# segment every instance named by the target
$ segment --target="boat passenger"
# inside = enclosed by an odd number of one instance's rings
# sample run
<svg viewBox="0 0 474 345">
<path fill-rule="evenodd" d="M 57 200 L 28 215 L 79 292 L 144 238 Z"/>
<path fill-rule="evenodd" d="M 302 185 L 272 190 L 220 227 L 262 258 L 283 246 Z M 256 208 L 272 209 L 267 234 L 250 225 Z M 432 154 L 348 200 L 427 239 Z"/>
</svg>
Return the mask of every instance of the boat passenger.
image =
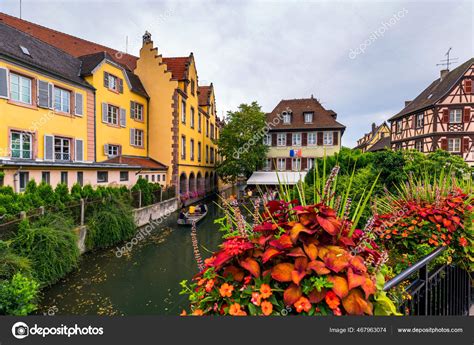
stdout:
<svg viewBox="0 0 474 345">
<path fill-rule="evenodd" d="M 204 214 L 206 212 L 206 208 L 204 204 L 201 204 L 200 207 L 200 212 Z"/>
</svg>

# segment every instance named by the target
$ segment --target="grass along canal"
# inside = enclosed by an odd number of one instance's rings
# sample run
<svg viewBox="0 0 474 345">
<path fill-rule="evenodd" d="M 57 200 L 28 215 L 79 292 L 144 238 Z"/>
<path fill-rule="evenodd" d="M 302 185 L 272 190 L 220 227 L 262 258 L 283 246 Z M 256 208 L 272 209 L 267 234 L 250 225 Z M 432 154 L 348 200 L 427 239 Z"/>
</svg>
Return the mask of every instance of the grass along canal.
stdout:
<svg viewBox="0 0 474 345">
<path fill-rule="evenodd" d="M 172 213 L 162 224 L 120 257 L 116 255 L 117 247 L 87 253 L 81 257 L 79 268 L 54 285 L 44 290 L 44 294 L 39 312 L 43 314 L 56 315 L 177 315 L 188 305 L 187 296 L 179 295 L 181 288 L 179 284 L 183 279 L 189 279 L 198 272 L 194 256 L 190 233 L 191 228 L 176 225 L 177 213 Z M 207 217 L 199 223 L 197 229 L 200 248 L 204 258 L 210 256 L 203 248 L 214 251 L 221 242 L 222 238 L 214 219 L 222 216 L 222 211 L 212 201 L 208 201 L 209 211 Z"/>
</svg>

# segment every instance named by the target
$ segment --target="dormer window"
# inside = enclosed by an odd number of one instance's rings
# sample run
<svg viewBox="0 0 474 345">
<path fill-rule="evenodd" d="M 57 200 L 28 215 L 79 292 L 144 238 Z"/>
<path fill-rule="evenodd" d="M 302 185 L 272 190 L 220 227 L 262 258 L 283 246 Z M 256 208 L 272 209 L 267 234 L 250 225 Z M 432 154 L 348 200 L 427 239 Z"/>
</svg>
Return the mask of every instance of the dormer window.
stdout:
<svg viewBox="0 0 474 345">
<path fill-rule="evenodd" d="M 283 119 L 283 123 L 286 124 L 290 124 L 291 122 L 291 114 L 285 111 L 285 112 L 282 113 Z"/>
<path fill-rule="evenodd" d="M 25 47 L 20 45 L 20 48 L 25 55 L 31 56 L 29 50 Z"/>
<path fill-rule="evenodd" d="M 305 112 L 304 115 L 304 122 L 307 123 L 312 123 L 313 121 L 313 113 L 311 112 Z"/>
</svg>

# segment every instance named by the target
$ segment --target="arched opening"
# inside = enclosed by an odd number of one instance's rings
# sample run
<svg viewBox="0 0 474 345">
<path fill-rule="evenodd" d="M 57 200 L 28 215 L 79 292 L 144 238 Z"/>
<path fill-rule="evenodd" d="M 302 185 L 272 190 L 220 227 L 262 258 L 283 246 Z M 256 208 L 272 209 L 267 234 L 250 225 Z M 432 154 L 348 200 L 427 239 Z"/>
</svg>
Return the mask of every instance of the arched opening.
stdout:
<svg viewBox="0 0 474 345">
<path fill-rule="evenodd" d="M 194 173 L 195 172 L 191 172 L 189 176 L 189 184 L 188 191 L 191 193 L 195 193 L 196 191 L 196 179 Z"/>
<path fill-rule="evenodd" d="M 183 173 L 180 175 L 179 182 L 179 191 L 182 196 L 188 192 L 188 186 L 187 177 L 185 173 Z"/>
<path fill-rule="evenodd" d="M 218 180 L 218 176 L 216 172 L 214 175 L 214 187 L 217 189 L 219 187 Z"/>
<path fill-rule="evenodd" d="M 209 174 L 207 171 L 205 174 L 205 189 L 206 193 L 210 191 L 210 179 Z"/>
<path fill-rule="evenodd" d="M 213 191 L 215 187 L 214 173 L 212 172 L 211 171 L 210 178 L 210 190 Z"/>
<path fill-rule="evenodd" d="M 202 172 L 198 172 L 197 177 L 197 190 L 200 195 L 204 194 L 205 192 L 205 182 L 203 177 L 201 173 Z"/>
</svg>

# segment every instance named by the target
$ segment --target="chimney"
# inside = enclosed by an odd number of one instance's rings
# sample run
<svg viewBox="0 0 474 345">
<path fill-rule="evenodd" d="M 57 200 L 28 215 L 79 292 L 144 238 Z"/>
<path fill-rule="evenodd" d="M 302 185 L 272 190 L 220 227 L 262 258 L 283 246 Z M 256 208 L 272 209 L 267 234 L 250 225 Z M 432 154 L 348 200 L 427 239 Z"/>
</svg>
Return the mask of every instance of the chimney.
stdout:
<svg viewBox="0 0 474 345">
<path fill-rule="evenodd" d="M 372 123 L 372 133 L 375 133 L 376 129 L 376 124 L 374 123 Z"/>
<path fill-rule="evenodd" d="M 445 70 L 441 70 L 440 73 L 440 79 L 442 80 L 446 77 L 449 72 L 449 69 L 443 69 Z"/>
<path fill-rule="evenodd" d="M 407 107 L 411 102 L 411 100 L 407 100 L 409 101 L 405 101 L 405 107 Z"/>
</svg>

